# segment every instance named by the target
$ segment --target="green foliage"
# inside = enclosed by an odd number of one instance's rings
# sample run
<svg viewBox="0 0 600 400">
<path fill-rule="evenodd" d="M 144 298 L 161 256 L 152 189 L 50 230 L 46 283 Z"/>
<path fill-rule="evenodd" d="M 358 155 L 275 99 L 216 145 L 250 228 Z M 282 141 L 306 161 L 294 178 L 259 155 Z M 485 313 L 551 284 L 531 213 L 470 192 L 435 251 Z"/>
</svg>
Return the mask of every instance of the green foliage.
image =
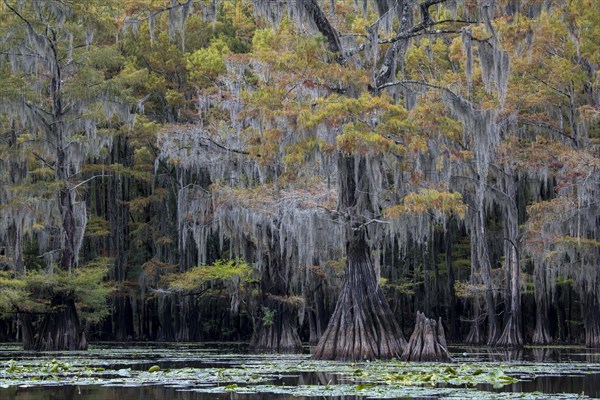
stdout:
<svg viewBox="0 0 600 400">
<path fill-rule="evenodd" d="M 252 41 L 252 48 L 255 53 L 267 51 L 271 49 L 273 37 L 275 36 L 275 32 L 269 28 L 263 29 L 257 29 L 254 33 Z"/>
<path fill-rule="evenodd" d="M 262 322 L 264 326 L 269 327 L 273 325 L 276 312 L 276 310 L 273 310 L 268 307 L 262 307 Z"/>
<path fill-rule="evenodd" d="M 91 238 L 106 237 L 110 235 L 110 231 L 108 221 L 96 215 L 92 215 L 89 220 L 86 226 L 86 231 L 85 233 L 86 237 Z"/>
<path fill-rule="evenodd" d="M 77 269 L 71 273 L 57 269 L 48 271 L 42 270 L 29 271 L 25 276 L 17 277 L 12 272 L 1 272 L 0 280 L 0 313 L 29 312 L 46 313 L 54 311 L 52 303 L 53 299 L 73 299 L 80 317 L 87 322 L 97 322 L 109 314 L 107 299 L 111 291 L 110 286 L 105 281 L 111 259 L 99 258 L 89 263 L 84 267 Z"/>
<path fill-rule="evenodd" d="M 6 313 L 17 312 L 19 305 L 25 304 L 29 299 L 29 293 L 27 290 L 26 283 L 24 280 L 16 278 L 13 272 L 5 271 L 0 271 L 0 292 L 3 294 L 0 297 L 0 316 L 2 316 Z"/>
<path fill-rule="evenodd" d="M 185 291 L 194 290 L 210 282 L 226 282 L 235 284 L 237 286 L 244 286 L 254 281 L 253 278 L 253 267 L 241 259 L 235 259 L 225 260 L 221 259 L 216 261 L 211 265 L 206 265 L 195 267 L 190 270 L 180 274 L 173 275 L 167 278 L 169 282 L 169 287 L 176 290 Z"/>
<path fill-rule="evenodd" d="M 421 281 L 417 282 L 409 281 L 407 278 L 403 278 L 393 281 L 384 278 L 380 278 L 379 284 L 385 289 L 390 289 L 397 293 L 403 295 L 414 296 L 416 292 L 416 288 L 417 288 L 424 283 Z"/>
<path fill-rule="evenodd" d="M 216 85 L 216 80 L 219 75 L 224 73 L 226 69 L 225 62 L 225 57 L 230 51 L 226 43 L 220 39 L 214 39 L 207 48 L 199 49 L 187 57 L 186 65 L 190 75 L 190 79 L 198 84 L 202 88 L 212 85 Z"/>
<path fill-rule="evenodd" d="M 31 271 L 22 277 L 16 277 L 12 272 L 0 272 L 0 289 L 3 294 L 0 299 L 0 313 L 13 312 L 30 312 L 45 313 L 53 311 L 52 299 L 59 298 L 65 299 L 69 298 L 75 301 L 80 318 L 84 321 L 92 323 L 97 322 L 109 314 L 107 299 L 112 290 L 106 279 L 111 259 L 99 258 L 78 269 L 71 273 L 59 269 Z"/>
<path fill-rule="evenodd" d="M 75 301 L 79 315 L 84 321 L 97 322 L 109 314 L 107 299 L 112 290 L 106 279 L 112 259 L 106 258 L 99 258 L 89 262 L 86 266 L 76 269 L 72 273 L 58 269 L 54 269 L 50 271 L 37 271 L 28 273 L 23 279 L 27 290 L 32 301 L 30 305 L 32 309 L 41 312 L 47 312 L 52 311 L 52 304 L 47 300 L 55 298 L 70 298 Z"/>
<path fill-rule="evenodd" d="M 413 192 L 406 195 L 403 200 L 403 204 L 387 208 L 384 212 L 388 218 L 398 218 L 405 214 L 441 213 L 447 215 L 455 215 L 460 218 L 464 218 L 467 206 L 463 203 L 461 194 L 457 192 L 451 192 L 441 191 L 434 189 L 424 189 L 417 193 Z"/>
<path fill-rule="evenodd" d="M 159 372 L 161 370 L 160 366 L 156 365 L 151 366 L 148 370 L 148 372 L 152 373 L 157 372 Z"/>
</svg>

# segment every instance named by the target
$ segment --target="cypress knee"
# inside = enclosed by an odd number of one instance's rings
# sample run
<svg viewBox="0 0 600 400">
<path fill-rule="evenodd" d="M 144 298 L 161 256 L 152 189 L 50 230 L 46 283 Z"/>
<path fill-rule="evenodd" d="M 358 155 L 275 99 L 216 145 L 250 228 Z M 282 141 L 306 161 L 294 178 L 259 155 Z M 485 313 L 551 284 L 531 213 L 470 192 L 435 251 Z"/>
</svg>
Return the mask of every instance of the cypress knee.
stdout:
<svg viewBox="0 0 600 400">
<path fill-rule="evenodd" d="M 417 312 L 415 328 L 405 349 L 401 357 L 402 361 L 452 361 L 448 350 L 441 318 L 437 321 L 427 318 L 424 313 Z"/>
</svg>

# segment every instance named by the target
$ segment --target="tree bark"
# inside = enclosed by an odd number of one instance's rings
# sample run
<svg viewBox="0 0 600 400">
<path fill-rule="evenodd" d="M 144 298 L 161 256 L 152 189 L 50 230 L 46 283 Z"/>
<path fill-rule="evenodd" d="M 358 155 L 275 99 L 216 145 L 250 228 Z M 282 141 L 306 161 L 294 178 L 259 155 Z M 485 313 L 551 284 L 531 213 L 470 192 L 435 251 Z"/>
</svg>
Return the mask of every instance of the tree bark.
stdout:
<svg viewBox="0 0 600 400">
<path fill-rule="evenodd" d="M 415 328 L 406 347 L 401 357 L 402 361 L 450 361 L 451 359 L 448 350 L 441 318 L 437 322 L 432 319 L 428 319 L 422 312 L 417 312 Z"/>
<path fill-rule="evenodd" d="M 116 294 L 113 298 L 114 303 L 113 314 L 114 340 L 119 341 L 129 341 L 133 339 L 135 335 L 133 324 L 133 310 L 129 296 L 125 294 Z"/>
<path fill-rule="evenodd" d="M 474 298 L 472 304 L 473 314 L 471 318 L 471 323 L 469 331 L 465 339 L 465 344 L 476 345 L 480 345 L 485 343 L 485 342 L 481 328 L 481 322 L 480 301 L 478 298 Z"/>
<path fill-rule="evenodd" d="M 307 273 L 307 283 L 308 293 L 305 294 L 306 304 L 306 317 L 308 322 L 309 332 L 309 345 L 313 346 L 317 345 L 323 333 L 326 323 L 324 320 L 324 313 L 325 308 L 324 301 L 323 286 L 324 274 L 320 271 L 320 267 L 316 267 L 319 271 L 311 270 Z"/>
<path fill-rule="evenodd" d="M 548 315 L 548 296 L 544 270 L 545 266 L 543 263 L 540 265 L 535 265 L 534 276 L 534 288 L 536 312 L 536 323 L 532 338 L 532 344 L 544 345 L 552 342 L 552 338 L 550 334 Z"/>
<path fill-rule="evenodd" d="M 343 51 L 338 33 L 333 27 L 318 4 L 316 0 L 298 0 L 299 4 L 303 7 L 306 13 L 308 14 L 315 24 L 320 33 L 325 37 L 328 43 L 328 47 L 331 52 L 337 54 L 339 63 L 343 63 Z"/>
<path fill-rule="evenodd" d="M 160 323 L 160 327 L 157 336 L 156 340 L 169 342 L 175 340 L 175 330 L 173 326 L 172 300 L 171 295 L 168 294 L 159 296 L 158 305 L 158 315 Z"/>
<path fill-rule="evenodd" d="M 506 268 L 508 272 L 509 284 L 509 294 L 510 308 L 508 311 L 508 318 L 503 332 L 496 344 L 498 346 L 523 346 L 523 340 L 521 318 L 521 297 L 519 280 L 520 270 L 520 265 L 519 261 L 520 251 L 519 245 L 520 241 L 520 237 L 518 223 L 518 212 L 516 204 L 516 196 L 515 179 L 513 174 L 506 172 L 502 180 L 504 192 L 510 197 L 504 207 L 504 222 L 505 242 L 504 249 Z"/>
<path fill-rule="evenodd" d="M 485 216 L 484 211 L 481 207 L 478 207 L 475 224 L 476 228 L 474 234 L 472 233 L 471 241 L 475 247 L 475 261 L 479 268 L 479 273 L 484 285 L 484 297 L 487 322 L 487 345 L 494 345 L 498 336 L 498 320 L 496 314 L 496 306 L 494 296 L 494 285 L 492 280 L 491 263 L 488 246 L 487 231 L 485 224 Z"/>
<path fill-rule="evenodd" d="M 481 299 L 478 293 L 473 296 L 471 306 L 472 310 L 471 321 L 471 325 L 465 341 L 465 343 L 473 345 L 479 345 L 485 343 L 481 326 L 483 317 L 481 311 Z M 475 240 L 481 240 L 481 238 L 477 239 L 472 238 L 471 241 L 470 255 L 471 259 L 471 271 L 470 280 L 471 284 L 478 285 L 480 282 L 478 277 L 481 277 L 479 270 L 480 269 L 478 261 L 480 244 Z M 480 217 L 476 214 L 475 231 L 479 231 L 477 219 Z"/>
<path fill-rule="evenodd" d="M 585 343 L 586 347 L 596 348 L 600 348 L 600 302 L 597 295 L 593 292 L 586 292 L 583 287 L 581 297 L 582 313 L 585 330 Z"/>
<path fill-rule="evenodd" d="M 294 308 L 286 299 L 278 296 L 267 296 L 263 302 L 263 306 L 268 312 L 272 313 L 269 317 L 265 316 L 260 320 L 257 332 L 251 342 L 251 348 L 256 351 L 282 353 L 297 353 L 302 351 L 302 344 L 293 320 Z"/>
<path fill-rule="evenodd" d="M 359 222 L 371 213 L 370 207 L 368 175 L 366 171 L 366 160 L 364 156 L 349 157 L 340 154 L 338 170 L 340 179 L 339 208 L 350 216 L 350 221 L 346 225 L 346 261 L 344 285 L 327 328 L 315 349 L 314 359 L 356 360 L 400 357 L 406 342 L 378 283 L 375 271 L 372 264 L 364 223 Z"/>
<path fill-rule="evenodd" d="M 265 265 L 261 275 L 261 290 L 263 294 L 262 304 L 263 310 L 263 317 L 259 320 L 250 345 L 253 350 L 261 351 L 294 353 L 302 351 L 302 344 L 297 331 L 297 325 L 293 317 L 296 313 L 296 307 L 290 301 L 290 275 L 286 252 L 280 252 L 280 236 L 276 227 L 269 227 L 266 232 L 268 245 L 264 251 Z"/>
<path fill-rule="evenodd" d="M 21 341 L 23 345 L 23 350 L 35 350 L 35 341 L 34 330 L 30 314 L 24 313 L 19 313 L 18 316 L 19 321 L 21 330 Z"/>
<path fill-rule="evenodd" d="M 80 324 L 74 301 L 70 298 L 56 297 L 52 301 L 52 307 L 53 311 L 47 314 L 43 317 L 40 329 L 37 336 L 34 341 L 33 350 L 40 351 L 84 350 L 87 350 L 87 342 L 85 334 Z"/>
<path fill-rule="evenodd" d="M 449 338 L 452 340 L 456 340 L 459 336 L 460 329 L 459 328 L 459 303 L 456 296 L 454 284 L 455 284 L 455 277 L 452 256 L 452 242 L 453 238 L 452 234 L 453 230 L 451 225 L 448 229 L 444 238 L 444 244 L 445 248 L 444 250 L 446 266 L 448 275 L 447 278 L 447 290 L 449 297 L 448 314 Z"/>
</svg>

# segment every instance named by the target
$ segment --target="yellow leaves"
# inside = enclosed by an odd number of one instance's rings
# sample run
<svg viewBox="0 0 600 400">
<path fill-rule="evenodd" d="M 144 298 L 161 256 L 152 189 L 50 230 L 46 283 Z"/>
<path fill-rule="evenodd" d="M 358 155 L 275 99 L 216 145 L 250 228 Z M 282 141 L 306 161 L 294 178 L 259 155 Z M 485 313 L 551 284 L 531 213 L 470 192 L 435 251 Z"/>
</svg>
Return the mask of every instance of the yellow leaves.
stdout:
<svg viewBox="0 0 600 400">
<path fill-rule="evenodd" d="M 165 99 L 169 105 L 170 106 L 176 108 L 183 108 L 184 103 L 185 101 L 184 94 L 179 91 L 171 89 L 167 89 L 165 96 Z"/>
<path fill-rule="evenodd" d="M 126 205 L 128 205 L 131 212 L 143 212 L 148 207 L 153 204 L 161 204 L 164 200 L 165 195 L 166 197 L 166 191 L 163 189 L 157 188 L 151 195 L 147 196 L 139 196 L 129 201 L 125 202 Z"/>
<path fill-rule="evenodd" d="M 389 151 L 395 147 L 395 143 L 391 140 L 384 137 L 379 134 L 364 128 L 361 123 L 350 123 L 343 126 L 343 133 L 336 137 L 336 144 L 339 150 L 345 154 L 375 154 Z"/>
<path fill-rule="evenodd" d="M 479 296 L 486 291 L 484 284 L 476 284 L 464 281 L 456 281 L 454 285 L 454 289 L 457 297 L 464 299 L 470 299 L 475 298 Z"/>
<path fill-rule="evenodd" d="M 274 30 L 267 28 L 265 29 L 257 29 L 254 34 L 252 41 L 252 47 L 254 52 L 257 53 L 266 52 L 270 50 L 273 37 L 274 37 Z"/>
<path fill-rule="evenodd" d="M 427 101 L 421 101 L 409 114 L 412 124 L 413 130 L 418 131 L 421 136 L 431 138 L 440 135 L 454 142 L 459 142 L 462 140 L 464 128 L 462 122 L 449 117 L 447 109 L 438 99 L 427 99 Z"/>
<path fill-rule="evenodd" d="M 327 146 L 325 142 L 312 136 L 304 140 L 302 140 L 287 148 L 287 153 L 283 159 L 286 166 L 292 168 L 298 168 L 308 162 L 311 155 L 316 151 L 328 151 Z"/>
<path fill-rule="evenodd" d="M 359 98 L 351 98 L 335 95 L 324 98 L 318 99 L 316 105 L 300 112 L 297 122 L 300 128 L 313 129 L 322 124 L 335 129 L 341 128 L 341 132 L 336 138 L 335 146 L 345 154 L 378 154 L 388 152 L 404 154 L 408 149 L 418 153 L 427 149 L 427 139 L 413 135 L 414 126 L 407 118 L 407 113 L 403 106 L 395 103 L 387 95 L 373 96 L 364 92 Z"/>
<path fill-rule="evenodd" d="M 155 157 L 147 146 L 138 148 L 134 150 L 134 160 L 136 166 L 146 166 L 153 165 Z"/>
<path fill-rule="evenodd" d="M 305 111 L 300 114 L 298 120 L 299 125 L 306 128 L 313 128 L 323 123 L 329 126 L 334 126 L 358 120 L 369 122 L 374 118 L 378 124 L 380 121 L 385 123 L 386 119 L 393 117 L 402 119 L 406 117 L 406 111 L 401 105 L 395 104 L 391 98 L 384 94 L 380 96 L 374 96 L 363 92 L 359 98 L 351 98 L 334 94 L 327 97 L 318 99 L 315 107 Z"/>
<path fill-rule="evenodd" d="M 579 247 L 600 247 L 600 241 L 592 239 L 582 237 L 562 236 L 555 241 L 555 243 L 565 245 Z"/>
<path fill-rule="evenodd" d="M 406 56 L 406 68 L 405 72 L 412 78 L 422 80 L 435 81 L 441 78 L 445 72 L 451 69 L 448 47 L 441 38 L 437 38 L 432 41 L 428 39 L 423 39 L 419 42 L 415 42 L 409 49 Z"/>
<path fill-rule="evenodd" d="M 544 224 L 554 221 L 557 216 L 565 214 L 568 210 L 573 209 L 575 205 L 572 200 L 566 197 L 558 197 L 548 201 L 539 201 L 527 207 L 527 212 L 529 216 L 529 220 L 528 223 L 533 226 L 535 230 L 540 230 Z"/>
<path fill-rule="evenodd" d="M 176 290 L 184 291 L 188 291 L 196 289 L 207 283 L 217 281 L 228 281 L 239 285 L 243 285 L 250 282 L 252 278 L 253 269 L 251 265 L 238 258 L 230 260 L 217 260 L 214 264 L 195 267 L 181 274 L 174 275 L 167 278 L 169 282 L 169 287 Z"/>
<path fill-rule="evenodd" d="M 589 179 L 596 171 L 600 170 L 600 159 L 593 153 L 593 149 L 586 148 L 576 149 L 553 140 L 538 136 L 533 142 L 524 142 L 514 139 L 503 142 L 499 148 L 498 156 L 500 161 L 513 164 L 518 168 L 536 174 L 542 173 L 547 176 L 553 176 L 557 179 L 556 188 L 559 189 L 577 184 L 585 184 L 590 185 Z"/>
<path fill-rule="evenodd" d="M 405 149 L 404 145 L 396 141 L 410 126 L 406 121 L 406 111 L 401 105 L 395 104 L 387 95 L 373 96 L 364 92 L 359 98 L 351 98 L 335 95 L 319 99 L 314 107 L 301 111 L 297 120 L 299 126 L 306 129 L 313 129 L 322 124 L 335 128 L 341 127 L 342 133 L 336 137 L 336 147 L 345 154 L 360 153 L 360 154 L 389 152 L 404 153 Z M 422 147 L 415 140 L 416 147 Z"/>
<path fill-rule="evenodd" d="M 403 204 L 390 207 L 384 210 L 384 214 L 387 218 L 396 219 L 401 217 L 406 214 L 417 214 L 434 213 L 446 215 L 455 215 L 460 218 L 464 218 L 466 211 L 466 205 L 463 203 L 461 194 L 457 192 L 452 192 L 440 191 L 436 189 L 424 189 L 419 192 L 412 192 L 406 195 L 403 200 Z"/>
<path fill-rule="evenodd" d="M 264 119 L 284 111 L 283 109 L 285 97 L 287 91 L 285 87 L 266 85 L 262 85 L 257 90 L 251 91 L 246 91 L 242 92 L 242 98 L 247 105 L 247 109 L 243 111 L 243 116 L 244 116 L 256 113 L 261 113 Z"/>
<path fill-rule="evenodd" d="M 113 164 L 106 167 L 106 171 L 113 171 L 116 175 L 128 176 L 137 179 L 141 181 L 150 181 L 155 178 L 152 171 L 144 171 L 134 168 L 127 167 L 121 164 Z"/>
<path fill-rule="evenodd" d="M 219 4 L 223 9 L 224 16 L 230 20 L 235 30 L 235 37 L 246 39 L 250 37 L 255 29 L 255 23 L 251 3 L 247 2 L 244 0 L 235 0 L 231 1 L 224 1 Z"/>
<path fill-rule="evenodd" d="M 520 54 L 528 50 L 536 21 L 522 14 L 516 14 L 508 18 L 500 18 L 496 19 L 496 29 L 500 38 L 500 43 L 505 50 L 511 51 Z"/>
<path fill-rule="evenodd" d="M 573 226 L 573 221 L 585 217 L 577 214 L 582 212 L 576 199 L 566 196 L 562 196 L 546 201 L 540 201 L 527 207 L 528 218 L 527 225 L 526 242 L 528 251 L 532 254 L 554 262 L 562 262 L 565 252 L 577 252 L 581 255 L 592 252 L 597 252 L 600 242 L 594 237 L 589 237 L 590 233 L 583 229 L 581 233 Z"/>
<path fill-rule="evenodd" d="M 18 279 L 11 275 L 0 275 L 0 290 L 5 294 L 4 287 L 13 288 L 7 292 L 7 296 L 16 295 L 13 299 L 15 309 L 44 312 L 51 311 L 49 303 L 50 299 L 57 297 L 71 298 L 75 301 L 81 318 L 87 321 L 97 321 L 108 314 L 107 297 L 111 290 L 106 280 L 112 259 L 104 257 L 99 257 L 92 260 L 85 265 L 70 272 L 55 268 L 51 270 L 30 271 L 23 277 Z M 0 299 L 0 311 L 3 307 L 2 299 Z M 16 299 L 19 303 L 14 303 Z"/>
<path fill-rule="evenodd" d="M 244 130 L 244 138 L 249 147 L 248 150 L 251 156 L 258 159 L 259 163 L 264 164 L 275 162 L 280 157 L 279 145 L 282 135 L 282 131 L 275 129 L 265 129 L 263 130 L 249 129 Z"/>
</svg>

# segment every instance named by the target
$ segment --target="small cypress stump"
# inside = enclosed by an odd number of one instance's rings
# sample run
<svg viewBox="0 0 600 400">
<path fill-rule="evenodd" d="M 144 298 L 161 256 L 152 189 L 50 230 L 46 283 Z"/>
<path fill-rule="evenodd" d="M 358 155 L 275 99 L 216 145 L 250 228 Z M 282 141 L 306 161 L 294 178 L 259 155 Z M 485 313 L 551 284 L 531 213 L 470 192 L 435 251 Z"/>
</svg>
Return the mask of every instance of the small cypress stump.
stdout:
<svg viewBox="0 0 600 400">
<path fill-rule="evenodd" d="M 404 361 L 452 361 L 448 350 L 441 318 L 437 322 L 432 319 L 428 319 L 422 312 L 417 312 L 415 328 L 400 358 Z"/>
</svg>

